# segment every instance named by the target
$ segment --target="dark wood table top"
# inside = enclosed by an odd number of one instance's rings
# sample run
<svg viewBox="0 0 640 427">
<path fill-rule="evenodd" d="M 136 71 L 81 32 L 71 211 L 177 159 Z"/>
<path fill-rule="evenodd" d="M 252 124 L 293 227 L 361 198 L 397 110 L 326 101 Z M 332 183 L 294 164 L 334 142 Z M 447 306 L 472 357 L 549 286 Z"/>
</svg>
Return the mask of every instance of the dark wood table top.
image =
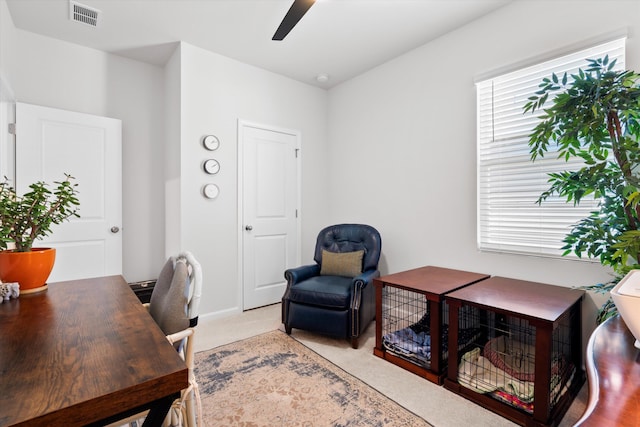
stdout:
<svg viewBox="0 0 640 427">
<path fill-rule="evenodd" d="M 587 348 L 587 368 L 589 384 L 589 398 L 585 412 L 582 418 L 577 422 L 576 426 L 613 427 L 640 426 L 640 349 L 634 347 L 635 339 L 620 316 L 616 316 L 599 325 L 591 336 Z"/>
<path fill-rule="evenodd" d="M 472 303 L 495 310 L 553 322 L 559 319 L 566 311 L 568 307 L 581 300 L 585 292 L 581 290 L 540 283 L 500 277 L 492 277 L 475 284 L 447 294 L 446 298 Z"/>
<path fill-rule="evenodd" d="M 78 426 L 92 423 L 174 394 L 188 385 L 188 371 L 185 364 L 121 276 L 106 277 L 49 284 L 48 291 L 22 296 L 0 304 L 0 426 Z"/>
<path fill-rule="evenodd" d="M 416 290 L 437 295 L 441 295 L 459 288 L 479 281 L 488 278 L 489 275 L 459 270 L 432 266 L 427 266 L 379 277 L 376 281 L 392 284 L 397 287 L 409 290 Z"/>
</svg>

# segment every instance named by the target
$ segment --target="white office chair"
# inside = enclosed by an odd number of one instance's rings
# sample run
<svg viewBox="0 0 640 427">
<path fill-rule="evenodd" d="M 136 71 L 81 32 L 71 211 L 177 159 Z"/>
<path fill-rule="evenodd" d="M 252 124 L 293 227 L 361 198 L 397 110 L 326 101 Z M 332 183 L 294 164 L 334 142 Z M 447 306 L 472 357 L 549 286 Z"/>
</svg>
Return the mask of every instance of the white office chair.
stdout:
<svg viewBox="0 0 640 427">
<path fill-rule="evenodd" d="M 195 330 L 198 320 L 199 306 L 202 284 L 202 273 L 201 266 L 190 252 L 184 252 L 167 260 L 157 280 L 152 293 L 150 302 L 145 305 L 156 322 L 166 335 L 169 342 L 174 345 L 188 367 L 188 387 L 181 392 L 181 396 L 173 404 L 165 420 L 163 425 L 167 427 L 196 427 L 202 424 L 202 411 L 199 391 L 194 372 L 194 344 Z M 140 427 L 147 412 L 126 418 L 106 427 Z"/>
<path fill-rule="evenodd" d="M 165 421 L 165 426 L 178 426 L 195 427 L 201 422 L 202 416 L 201 402 L 198 387 L 194 373 L 194 344 L 195 330 L 198 320 L 198 314 L 202 283 L 202 271 L 200 265 L 190 252 L 184 252 L 169 259 L 162 270 L 154 288 L 148 308 L 151 315 L 165 333 L 168 339 L 176 348 L 187 365 L 189 373 L 189 386 L 181 392 L 181 397 L 175 401 Z"/>
</svg>

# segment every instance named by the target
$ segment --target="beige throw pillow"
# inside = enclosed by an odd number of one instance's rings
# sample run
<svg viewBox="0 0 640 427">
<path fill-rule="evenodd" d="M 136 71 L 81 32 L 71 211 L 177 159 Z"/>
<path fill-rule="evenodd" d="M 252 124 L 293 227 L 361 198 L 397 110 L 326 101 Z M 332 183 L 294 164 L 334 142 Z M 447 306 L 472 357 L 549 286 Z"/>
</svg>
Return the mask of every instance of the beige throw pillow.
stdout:
<svg viewBox="0 0 640 427">
<path fill-rule="evenodd" d="M 354 277 L 362 273 L 362 262 L 364 251 L 362 250 L 352 252 L 336 253 L 322 250 L 322 261 L 320 275 L 330 275 L 350 277 Z"/>
</svg>

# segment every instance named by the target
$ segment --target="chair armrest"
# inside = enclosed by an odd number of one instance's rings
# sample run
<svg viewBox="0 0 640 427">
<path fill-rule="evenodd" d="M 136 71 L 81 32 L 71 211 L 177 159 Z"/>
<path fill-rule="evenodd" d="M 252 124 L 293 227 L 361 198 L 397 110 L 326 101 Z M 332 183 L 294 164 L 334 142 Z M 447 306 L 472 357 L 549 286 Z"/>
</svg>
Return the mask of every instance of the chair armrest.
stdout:
<svg viewBox="0 0 640 427">
<path fill-rule="evenodd" d="M 173 334 L 169 335 L 166 336 L 167 340 L 172 344 L 174 344 L 179 341 L 194 334 L 194 329 L 192 328 L 188 328 Z"/>
<path fill-rule="evenodd" d="M 353 278 L 352 284 L 353 286 L 353 293 L 351 303 L 351 309 L 353 313 L 351 320 L 351 332 L 352 346 L 357 349 L 357 338 L 362 331 L 375 316 L 375 291 L 373 285 L 369 285 L 375 278 L 380 276 L 380 272 L 377 270 L 368 270 Z M 354 339 L 356 340 L 354 345 Z"/>
<path fill-rule="evenodd" d="M 307 265 L 289 269 L 285 271 L 284 275 L 289 285 L 297 283 L 307 279 L 318 275 L 320 271 L 320 267 L 317 263 L 312 265 Z"/>
<path fill-rule="evenodd" d="M 368 270 L 353 278 L 353 283 L 356 289 L 360 288 L 364 288 L 375 278 L 380 276 L 379 270 Z"/>
</svg>

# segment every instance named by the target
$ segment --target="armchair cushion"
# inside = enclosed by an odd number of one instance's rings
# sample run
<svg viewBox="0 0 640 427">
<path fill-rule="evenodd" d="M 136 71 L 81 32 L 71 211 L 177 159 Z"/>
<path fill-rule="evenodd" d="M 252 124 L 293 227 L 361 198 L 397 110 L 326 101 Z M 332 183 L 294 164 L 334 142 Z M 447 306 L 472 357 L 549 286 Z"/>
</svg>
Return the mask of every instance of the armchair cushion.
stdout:
<svg viewBox="0 0 640 427">
<path fill-rule="evenodd" d="M 291 287 L 289 300 L 293 302 L 324 307 L 328 309 L 348 309 L 350 305 L 351 299 L 352 278 L 335 276 L 315 276 Z"/>
<path fill-rule="evenodd" d="M 322 252 L 322 259 L 320 275 L 352 277 L 360 275 L 362 272 L 362 263 L 364 252 L 364 250 L 349 252 L 334 253 L 323 249 Z"/>
</svg>

